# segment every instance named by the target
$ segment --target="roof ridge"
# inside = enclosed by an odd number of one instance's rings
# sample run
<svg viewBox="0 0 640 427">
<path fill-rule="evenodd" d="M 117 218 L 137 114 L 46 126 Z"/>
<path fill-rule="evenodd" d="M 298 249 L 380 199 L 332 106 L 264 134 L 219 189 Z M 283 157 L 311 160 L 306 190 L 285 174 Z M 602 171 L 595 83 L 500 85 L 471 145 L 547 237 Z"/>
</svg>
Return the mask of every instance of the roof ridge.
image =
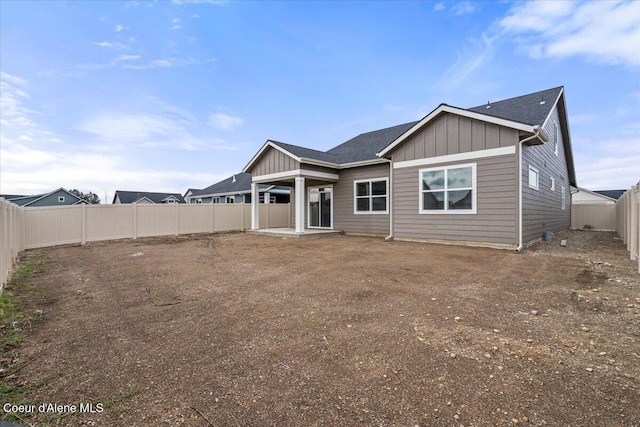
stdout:
<svg viewBox="0 0 640 427">
<path fill-rule="evenodd" d="M 511 98 L 506 98 L 491 102 L 492 101 L 488 101 L 489 106 L 490 105 L 502 102 L 514 100 L 515 99 L 533 95 L 540 93 L 549 91 L 557 89 L 564 89 L 564 85 L 559 85 L 561 86 L 558 86 L 533 92 L 517 96 L 509 97 Z M 475 106 L 467 108 L 461 108 L 467 110 L 468 110 L 485 106 L 488 104 L 480 104 Z M 458 108 L 460 107 L 455 107 Z"/>
</svg>

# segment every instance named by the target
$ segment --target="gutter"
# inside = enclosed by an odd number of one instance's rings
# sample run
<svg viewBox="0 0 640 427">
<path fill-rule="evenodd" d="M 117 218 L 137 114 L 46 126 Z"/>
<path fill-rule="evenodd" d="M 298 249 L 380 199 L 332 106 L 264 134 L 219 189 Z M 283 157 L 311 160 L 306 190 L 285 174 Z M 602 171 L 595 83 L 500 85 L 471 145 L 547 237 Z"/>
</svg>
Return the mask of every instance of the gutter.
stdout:
<svg viewBox="0 0 640 427">
<path fill-rule="evenodd" d="M 523 190 L 522 165 L 522 151 L 524 143 L 537 138 L 544 142 L 546 140 L 542 134 L 541 136 L 541 127 L 536 125 L 532 128 L 534 132 L 531 136 L 519 141 L 518 168 L 518 226 L 519 230 L 517 251 L 521 251 L 523 248 L 523 228 L 522 230 L 523 218 L 522 212 Z"/>
<path fill-rule="evenodd" d="M 393 228 L 393 199 L 392 195 L 393 191 L 393 163 L 392 159 L 386 159 L 389 164 L 389 189 L 388 193 L 389 215 L 389 224 L 390 234 L 386 237 L 385 237 L 384 241 L 388 241 L 393 239 L 394 235 Z"/>
</svg>

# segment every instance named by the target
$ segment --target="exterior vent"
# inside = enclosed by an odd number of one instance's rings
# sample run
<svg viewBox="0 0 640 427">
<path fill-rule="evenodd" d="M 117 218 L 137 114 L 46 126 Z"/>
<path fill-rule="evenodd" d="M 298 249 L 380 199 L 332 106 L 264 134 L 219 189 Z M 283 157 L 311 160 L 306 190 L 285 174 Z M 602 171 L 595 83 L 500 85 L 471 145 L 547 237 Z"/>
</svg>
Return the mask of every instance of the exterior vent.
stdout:
<svg viewBox="0 0 640 427">
<path fill-rule="evenodd" d="M 236 182 L 236 178 L 235 173 L 232 177 L 232 182 L 235 183 Z"/>
</svg>

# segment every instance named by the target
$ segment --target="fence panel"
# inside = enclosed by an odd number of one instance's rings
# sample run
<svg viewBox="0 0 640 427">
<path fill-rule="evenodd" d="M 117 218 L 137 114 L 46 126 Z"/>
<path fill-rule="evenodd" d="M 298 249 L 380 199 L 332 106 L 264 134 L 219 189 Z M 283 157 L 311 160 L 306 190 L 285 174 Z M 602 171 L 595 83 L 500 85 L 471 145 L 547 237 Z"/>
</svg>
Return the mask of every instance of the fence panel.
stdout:
<svg viewBox="0 0 640 427">
<path fill-rule="evenodd" d="M 640 274 L 640 183 L 628 190 L 619 198 L 615 205 L 616 207 L 616 231 L 626 245 L 629 252 L 631 260 L 638 260 L 638 271 Z"/>
<path fill-rule="evenodd" d="M 24 248 L 24 221 L 25 209 L 7 201 L 0 197 L 0 294 L 13 270 L 15 261 L 18 255 Z"/>
<path fill-rule="evenodd" d="M 67 244 L 82 243 L 82 225 L 81 206 L 77 205 L 75 206 L 45 207 L 34 207 L 25 209 L 26 218 L 25 229 L 25 248 L 35 248 Z"/>
<path fill-rule="evenodd" d="M 86 226 L 86 241 L 95 241 L 120 239 L 133 237 L 133 210 L 131 205 L 87 205 L 85 222 Z"/>
<path fill-rule="evenodd" d="M 599 230 L 614 231 L 616 228 L 616 208 L 615 204 L 573 204 L 571 207 L 571 228 L 582 229 L 586 224 L 594 228 L 592 229 Z"/>
</svg>

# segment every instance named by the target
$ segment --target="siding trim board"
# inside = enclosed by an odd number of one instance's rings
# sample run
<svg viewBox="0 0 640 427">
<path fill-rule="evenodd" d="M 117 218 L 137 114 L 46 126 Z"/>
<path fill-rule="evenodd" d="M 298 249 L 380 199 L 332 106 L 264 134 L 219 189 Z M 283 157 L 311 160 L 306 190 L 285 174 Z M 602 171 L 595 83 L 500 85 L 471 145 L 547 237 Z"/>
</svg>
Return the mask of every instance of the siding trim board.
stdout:
<svg viewBox="0 0 640 427">
<path fill-rule="evenodd" d="M 317 171 L 305 169 L 297 169 L 289 171 L 269 174 L 254 176 L 252 178 L 252 182 L 256 183 L 263 182 L 267 182 L 276 180 L 289 179 L 301 176 L 312 178 L 324 179 L 329 180 L 339 180 L 339 175 L 331 173 Z"/>
<path fill-rule="evenodd" d="M 392 167 L 395 169 L 420 166 L 432 165 L 450 162 L 464 161 L 469 160 L 486 158 L 507 155 L 515 154 L 516 150 L 515 146 L 507 146 L 509 147 L 504 147 L 480 150 L 455 154 L 445 155 L 419 159 L 394 162 Z"/>
</svg>

